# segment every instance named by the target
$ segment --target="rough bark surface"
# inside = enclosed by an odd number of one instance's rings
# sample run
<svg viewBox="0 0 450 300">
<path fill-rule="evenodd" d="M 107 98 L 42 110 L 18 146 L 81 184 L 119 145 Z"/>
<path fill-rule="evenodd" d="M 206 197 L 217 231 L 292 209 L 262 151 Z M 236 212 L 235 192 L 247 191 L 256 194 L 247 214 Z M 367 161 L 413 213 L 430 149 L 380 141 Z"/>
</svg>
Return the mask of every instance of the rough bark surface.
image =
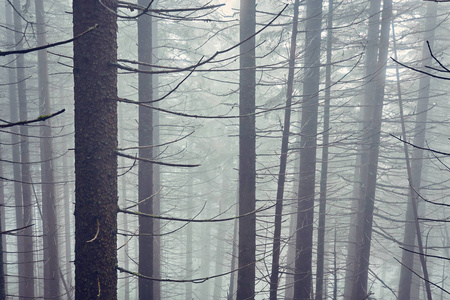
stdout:
<svg viewBox="0 0 450 300">
<path fill-rule="evenodd" d="M 73 7 L 74 37 L 92 27 L 97 26 L 93 31 L 74 41 L 75 144 L 75 193 L 76 197 L 75 210 L 75 296 L 77 300 L 101 299 L 110 300 L 117 300 L 117 273 L 116 269 L 117 259 L 117 158 L 116 154 L 117 144 L 117 104 L 114 100 L 117 96 L 117 69 L 110 64 L 117 61 L 117 23 L 116 16 L 102 5 L 116 12 L 117 1 L 113 0 L 96 1 L 86 0 L 74 0 Z"/>
<path fill-rule="evenodd" d="M 256 157 L 255 150 L 255 116 L 251 114 L 255 113 L 255 39 L 253 36 L 255 32 L 256 13 L 255 0 L 251 0 L 245 1 L 241 0 L 240 5 L 240 40 L 245 41 L 240 47 L 240 74 L 239 85 L 240 89 L 239 102 L 239 111 L 241 116 L 239 120 L 239 215 L 245 215 L 255 210 L 255 161 Z M 239 241 L 237 293 L 237 299 L 254 299 L 255 287 L 255 261 L 256 217 L 254 213 L 239 219 Z"/>
</svg>

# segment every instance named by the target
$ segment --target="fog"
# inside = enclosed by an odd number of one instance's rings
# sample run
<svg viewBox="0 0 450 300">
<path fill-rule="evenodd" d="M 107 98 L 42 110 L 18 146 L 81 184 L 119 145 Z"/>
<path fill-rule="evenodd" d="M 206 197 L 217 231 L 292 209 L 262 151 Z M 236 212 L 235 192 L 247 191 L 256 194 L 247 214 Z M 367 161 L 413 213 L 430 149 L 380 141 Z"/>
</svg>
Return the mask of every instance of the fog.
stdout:
<svg viewBox="0 0 450 300">
<path fill-rule="evenodd" d="M 447 262 L 450 257 L 447 213 L 449 208 L 448 102 L 450 54 L 447 50 L 450 2 L 444 1 L 396 0 L 347 1 L 323 0 L 257 1 L 188 1 L 142 0 L 127 2 L 113 0 L 35 1 L 7 0 L 0 7 L 0 155 L 0 299 L 201 299 L 288 299 L 384 299 L 449 299 Z"/>
</svg>

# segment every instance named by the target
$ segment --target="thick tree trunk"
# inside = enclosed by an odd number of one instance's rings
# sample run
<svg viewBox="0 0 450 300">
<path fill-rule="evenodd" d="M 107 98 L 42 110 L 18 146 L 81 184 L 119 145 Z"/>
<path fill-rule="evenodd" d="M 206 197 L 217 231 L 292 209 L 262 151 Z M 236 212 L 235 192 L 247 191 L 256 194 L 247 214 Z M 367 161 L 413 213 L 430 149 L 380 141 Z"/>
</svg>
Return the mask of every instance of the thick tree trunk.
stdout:
<svg viewBox="0 0 450 300">
<path fill-rule="evenodd" d="M 59 273 L 59 263 L 58 240 L 56 206 L 56 200 L 52 157 L 53 151 L 51 125 L 51 119 L 47 119 L 40 127 L 40 145 L 41 171 L 42 190 L 43 238 L 44 276 L 44 299 L 54 299 L 58 298 L 60 294 Z M 48 115 L 51 113 L 50 108 L 50 98 L 48 68 L 47 50 L 42 50 L 37 52 L 38 56 L 38 82 L 40 115 Z M 43 0 L 35 0 L 36 21 L 37 29 L 37 45 L 42 46 L 46 45 L 46 29 L 44 15 L 44 4 Z"/>
<path fill-rule="evenodd" d="M 255 189 L 256 172 L 255 167 L 256 156 L 255 143 L 256 138 L 255 129 L 255 92 L 255 39 L 256 13 L 255 0 L 240 0 L 240 40 L 244 42 L 240 46 L 239 112 L 241 116 L 239 120 L 239 215 L 244 215 L 254 211 L 256 206 Z M 237 295 L 237 299 L 254 299 L 255 287 L 255 267 L 256 235 L 256 218 L 255 214 L 251 214 L 239 219 L 239 241 Z"/>
<path fill-rule="evenodd" d="M 139 273 L 148 277 L 153 277 L 153 219 L 146 217 L 139 217 Z M 139 211 L 146 214 L 153 214 L 153 164 L 151 163 L 140 161 L 138 174 L 139 196 Z M 139 157 L 152 160 L 153 155 L 153 122 L 152 109 L 143 106 L 139 106 Z M 144 14 L 138 18 L 138 61 L 150 64 L 152 63 L 152 18 L 148 15 Z M 153 89 L 152 74 L 138 73 L 139 87 L 139 101 L 145 102 L 153 100 Z M 140 299 L 153 299 L 153 281 L 147 279 L 139 278 L 139 295 Z M 150 1 L 146 0 L 141 0 L 137 3 L 143 7 L 147 7 Z M 149 66 L 140 65 L 139 70 L 150 70 Z"/>
<path fill-rule="evenodd" d="M 88 0 L 74 0 L 73 8 L 74 37 L 95 26 L 94 30 L 74 41 L 74 78 L 75 116 L 75 193 L 76 197 L 75 210 L 75 295 L 77 300 L 98 299 L 113 300 L 117 299 L 117 208 L 117 102 L 117 69 L 110 64 L 117 61 L 117 22 L 115 12 L 117 7 L 117 0 L 104 0 L 100 2 Z"/>
<path fill-rule="evenodd" d="M 295 271 L 294 295 L 293 299 L 311 299 L 312 271 L 313 224 L 314 212 L 315 182 L 316 153 L 317 149 L 317 127 L 318 105 L 319 82 L 320 76 L 320 57 L 321 33 L 322 11 L 322 0 L 306 0 L 306 16 L 305 59 L 305 77 L 303 83 L 303 95 L 301 129 L 300 164 L 297 223 Z"/>
</svg>

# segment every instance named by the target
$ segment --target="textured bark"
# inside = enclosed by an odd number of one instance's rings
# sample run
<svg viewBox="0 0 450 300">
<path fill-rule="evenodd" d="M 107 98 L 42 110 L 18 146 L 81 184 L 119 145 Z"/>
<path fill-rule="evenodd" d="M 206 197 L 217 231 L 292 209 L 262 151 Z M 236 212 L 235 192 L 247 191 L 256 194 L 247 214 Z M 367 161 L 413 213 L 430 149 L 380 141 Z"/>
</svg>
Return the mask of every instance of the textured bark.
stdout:
<svg viewBox="0 0 450 300">
<path fill-rule="evenodd" d="M 413 274 L 410 270 L 414 269 L 414 258 L 415 254 L 411 252 L 414 251 L 414 247 L 416 239 L 416 235 L 415 220 L 413 210 L 413 202 L 417 203 L 418 198 L 416 193 L 420 193 L 421 180 L 422 174 L 423 150 L 416 148 L 412 150 L 411 170 L 412 174 L 411 183 L 412 187 L 415 192 L 412 193 L 413 199 L 409 199 L 407 203 L 405 228 L 404 231 L 403 246 L 410 251 L 403 250 L 402 253 L 402 266 L 400 273 L 398 292 L 398 300 L 407 300 L 411 299 L 411 287 Z M 417 111 L 414 134 L 413 144 L 424 148 L 429 97 L 430 83 L 432 77 L 422 74 L 419 83 L 419 92 L 416 113 Z M 434 39 L 434 30 L 436 25 L 437 5 L 436 3 L 431 2 L 427 4 L 427 16 L 424 34 L 424 40 L 430 43 L 430 45 L 433 49 Z M 422 50 L 422 65 L 425 66 L 431 65 L 431 59 L 428 48 L 424 41 Z"/>
<path fill-rule="evenodd" d="M 373 214 L 375 199 L 379 149 L 383 106 L 386 69 L 389 41 L 390 24 L 392 16 L 392 0 L 384 0 L 383 5 L 382 18 L 377 66 L 374 77 L 369 85 L 373 85 L 369 95 L 365 95 L 372 99 L 370 109 L 371 115 L 369 120 L 368 129 L 371 135 L 368 140 L 367 159 L 361 161 L 366 164 L 362 171 L 366 173 L 364 185 L 364 192 L 360 198 L 362 210 L 359 218 L 360 222 L 359 224 L 362 230 L 360 235 L 358 235 L 360 246 L 356 258 L 357 259 L 356 278 L 355 282 L 353 286 L 352 295 L 353 300 L 363 299 L 367 297 L 369 293 L 367 288 L 371 243 Z"/>
<path fill-rule="evenodd" d="M 333 17 L 333 0 L 329 0 L 328 5 L 327 36 L 327 57 L 326 66 L 325 99 L 323 117 L 323 137 L 322 160 L 320 179 L 319 213 L 319 218 L 317 244 L 317 260 L 316 283 L 316 287 L 315 300 L 321 300 L 324 298 L 324 273 L 325 251 L 325 233 L 326 213 L 327 191 L 328 167 L 328 161 L 330 118 L 331 85 L 331 69 L 332 39 Z"/>
<path fill-rule="evenodd" d="M 296 42 L 298 31 L 299 0 L 296 0 L 294 4 L 294 9 L 293 24 L 290 48 L 288 79 L 287 86 L 286 103 L 281 150 L 280 161 L 280 168 L 278 176 L 276 205 L 274 225 L 274 236 L 273 245 L 272 264 L 270 282 L 270 300 L 277 300 L 277 296 L 279 277 L 279 267 L 281 240 L 282 214 L 287 162 L 287 155 L 289 144 L 291 109 L 293 90 L 294 73 L 296 54 Z"/>
<path fill-rule="evenodd" d="M 255 210 L 255 179 L 256 175 L 255 166 L 256 155 L 255 144 L 256 137 L 255 130 L 255 117 L 253 114 L 255 111 L 255 39 L 256 13 L 255 0 L 240 0 L 240 40 L 245 42 L 240 45 L 239 106 L 240 119 L 239 120 L 239 215 L 245 215 Z M 237 295 L 237 300 L 254 299 L 255 285 L 256 217 L 254 213 L 239 219 L 239 241 Z"/>
<path fill-rule="evenodd" d="M 57 223 L 55 191 L 53 167 L 53 151 L 51 125 L 51 119 L 47 119 L 40 127 L 40 146 L 41 172 L 42 189 L 43 243 L 44 271 L 44 299 L 57 299 L 60 295 L 59 272 L 59 260 Z M 48 115 L 51 113 L 50 108 L 50 100 L 47 50 L 42 50 L 37 52 L 38 58 L 38 79 L 39 101 L 39 111 L 40 115 Z M 46 29 L 44 15 L 44 4 L 43 0 L 35 0 L 36 21 L 37 29 L 37 46 L 43 46 L 47 44 L 46 39 Z"/>
<path fill-rule="evenodd" d="M 322 10 L 322 0 L 306 0 L 306 16 L 305 59 L 305 77 L 303 81 L 303 94 L 301 127 L 300 164 L 297 222 L 295 272 L 294 295 L 293 299 L 311 299 L 312 271 L 312 255 L 315 181 L 316 154 L 317 148 L 317 131 L 318 99 L 320 72 L 320 56 L 321 34 Z"/>
<path fill-rule="evenodd" d="M 104 0 L 100 2 L 88 0 L 74 0 L 73 5 L 73 20 L 75 36 L 98 24 L 94 30 L 74 42 L 74 81 L 75 111 L 75 191 L 76 198 L 75 209 L 75 296 L 77 300 L 101 299 L 110 300 L 117 300 L 117 273 L 116 269 L 117 259 L 117 158 L 116 154 L 117 144 L 117 102 L 110 99 L 117 99 L 117 69 L 110 64 L 117 61 L 117 17 L 109 10 L 116 11 L 117 0 Z"/>
<path fill-rule="evenodd" d="M 23 210 L 23 223 L 18 227 L 27 226 L 33 224 L 32 211 L 31 168 L 29 154 L 28 126 L 20 126 L 20 152 L 21 170 Z M 21 283 L 19 292 L 21 299 L 34 298 L 34 268 L 33 233 L 31 225 L 21 233 L 23 235 L 19 242 L 18 248 L 20 252 L 23 252 L 23 271 Z M 16 55 L 18 99 L 19 105 L 19 120 L 28 120 L 27 107 L 27 103 L 25 67 L 24 55 Z M 15 8 L 13 15 L 15 32 L 14 37 L 16 46 L 16 50 L 22 50 L 23 46 L 22 23 L 21 25 L 22 18 L 16 10 L 21 10 L 20 0 L 14 0 L 13 4 Z"/>
<path fill-rule="evenodd" d="M 139 217 L 139 273 L 148 277 L 153 277 L 153 219 L 146 217 Z M 147 162 L 139 161 L 138 182 L 139 188 L 138 192 L 139 206 L 139 211 L 148 214 L 153 214 L 153 164 Z M 138 132 L 139 144 L 139 157 L 152 160 L 153 152 L 151 145 L 153 144 L 153 114 L 152 109 L 143 106 L 139 106 L 139 128 Z M 146 14 L 138 18 L 138 61 L 152 64 L 152 18 Z M 139 101 L 151 101 L 153 98 L 153 79 L 151 74 L 139 73 L 138 77 L 139 85 L 139 92 L 138 90 Z M 147 279 L 139 278 L 139 298 L 149 300 L 153 299 L 153 281 Z M 141 0 L 137 3 L 143 7 L 147 7 L 150 1 L 146 0 Z M 139 70 L 149 70 L 151 67 L 140 65 Z"/>
</svg>

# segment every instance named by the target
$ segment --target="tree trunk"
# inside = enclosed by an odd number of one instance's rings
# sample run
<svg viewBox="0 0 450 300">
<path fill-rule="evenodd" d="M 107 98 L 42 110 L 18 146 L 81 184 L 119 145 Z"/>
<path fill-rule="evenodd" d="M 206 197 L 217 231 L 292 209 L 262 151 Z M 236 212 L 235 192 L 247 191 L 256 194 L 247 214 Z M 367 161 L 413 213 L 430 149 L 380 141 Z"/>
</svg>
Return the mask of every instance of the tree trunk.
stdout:
<svg viewBox="0 0 450 300">
<path fill-rule="evenodd" d="M 239 119 L 239 215 L 244 215 L 253 212 L 256 206 L 255 189 L 256 172 L 255 167 L 256 156 L 255 143 L 256 138 L 255 129 L 255 87 L 255 44 L 256 8 L 255 0 L 240 0 L 240 39 L 243 43 L 240 46 L 239 105 L 239 113 L 241 117 Z M 237 299 L 254 299 L 255 289 L 255 262 L 256 240 L 256 218 L 255 213 L 239 218 L 239 241 L 237 295 Z"/>
<path fill-rule="evenodd" d="M 322 0 L 306 0 L 306 9 L 305 66 L 305 77 L 303 83 L 303 95 L 301 129 L 300 164 L 297 223 L 295 268 L 294 299 L 311 299 L 312 271 L 313 222 L 314 212 L 315 180 L 316 155 L 317 147 L 317 131 L 318 99 L 320 72 L 320 56 L 321 34 L 322 10 Z"/>
<path fill-rule="evenodd" d="M 186 278 L 193 278 L 193 260 L 192 256 L 193 252 L 193 227 L 195 223 L 187 224 L 186 235 L 186 260 L 185 264 L 186 274 Z M 193 214 L 192 208 L 193 208 L 193 190 L 194 179 L 190 171 L 188 171 L 188 177 L 189 175 L 187 186 L 187 197 L 186 206 L 187 218 L 192 218 Z M 186 295 L 185 300 L 193 300 L 193 289 L 192 291 L 193 283 L 188 281 L 185 285 L 186 287 Z"/>
<path fill-rule="evenodd" d="M 350 299 L 353 291 L 357 275 L 358 261 L 358 254 L 360 250 L 362 235 L 362 227 L 363 221 L 362 217 L 363 207 L 363 201 L 365 193 L 365 187 L 367 172 L 368 151 L 370 148 L 370 138 L 373 133 L 370 128 L 373 115 L 374 98 L 375 93 L 372 81 L 377 71 L 377 62 L 380 20 L 380 14 L 381 0 L 370 1 L 370 5 L 368 13 L 369 19 L 365 63 L 365 75 L 366 81 L 364 94 L 360 118 L 361 145 L 358 149 L 358 154 L 356 160 L 355 174 L 354 177 L 355 181 L 353 194 L 352 213 L 349 235 L 349 243 L 347 253 L 344 295 L 344 299 Z"/>
<path fill-rule="evenodd" d="M 146 217 L 139 217 L 139 273 L 148 277 L 153 277 L 153 219 Z M 153 214 L 153 163 L 140 161 L 138 174 L 139 196 L 139 211 L 146 214 Z M 139 106 L 139 157 L 152 160 L 153 154 L 152 148 L 153 142 L 153 126 L 152 109 L 143 106 Z M 151 16 L 144 14 L 138 18 L 138 61 L 150 64 L 152 63 L 152 20 Z M 139 87 L 139 101 L 143 102 L 153 100 L 153 89 L 152 74 L 138 73 Z M 140 299 L 153 299 L 153 281 L 147 279 L 139 278 L 139 295 Z M 148 7 L 149 0 L 139 0 L 138 4 L 143 7 Z M 140 65 L 139 70 L 150 70 L 149 66 Z"/>
<path fill-rule="evenodd" d="M 11 167 L 13 168 L 14 188 L 14 194 L 15 214 L 16 222 L 15 224 L 16 228 L 20 228 L 23 223 L 22 195 L 20 163 L 16 163 Z M 10 84 L 8 87 L 8 94 L 10 110 L 10 118 L 11 122 L 18 122 L 17 94 L 17 90 L 14 85 Z M 10 129 L 12 156 L 13 161 L 20 162 L 19 126 L 15 126 Z M 18 250 L 17 257 L 18 266 L 17 267 L 19 287 L 23 284 L 23 272 L 24 262 L 23 254 Z M 5 2 L 5 21 L 8 26 L 12 26 L 12 10 L 9 3 Z M 16 82 L 16 77 L 15 70 L 12 68 L 8 68 L 8 82 Z M 14 46 L 13 35 L 11 31 L 7 31 L 6 38 L 7 44 L 10 46 Z M 17 235 L 17 244 L 18 246 L 22 237 L 21 235 Z"/>
<path fill-rule="evenodd" d="M 235 219 L 233 229 L 232 245 L 231 258 L 231 271 L 236 270 L 237 268 L 237 250 L 238 246 L 236 243 L 238 240 L 238 221 L 239 220 Z M 235 299 L 235 288 L 237 284 L 236 272 L 232 272 L 230 275 L 229 289 L 228 290 L 227 300 L 231 300 Z M 239 211 L 239 205 L 237 205 L 236 210 L 236 215 L 238 215 Z"/>
<path fill-rule="evenodd" d="M 153 278 L 161 278 L 161 240 L 160 219 L 153 219 L 153 231 L 154 235 L 153 240 Z M 156 164 L 153 167 L 153 189 L 154 193 L 153 202 L 153 212 L 156 216 L 161 214 L 160 192 L 161 185 L 160 166 Z M 152 140 L 153 145 L 160 145 L 159 115 L 157 110 L 153 110 L 153 142 Z M 152 57 L 158 57 L 158 20 L 154 18 L 152 29 Z M 153 284 L 153 288 L 154 300 L 161 300 L 161 282 L 155 281 Z M 159 84 L 159 76 L 156 74 L 153 75 L 153 98 L 159 98 L 158 88 Z M 158 147 L 153 150 L 153 157 L 157 157 L 159 153 Z M 158 108 L 158 104 L 157 102 L 152 105 Z M 159 64 L 156 60 L 154 64 Z"/>
<path fill-rule="evenodd" d="M 364 197 L 361 198 L 363 207 L 361 218 L 362 235 L 360 251 L 358 252 L 357 259 L 356 280 L 353 287 L 352 296 L 352 300 L 365 299 L 369 294 L 367 287 L 369 265 L 373 215 L 376 187 L 378 160 L 380 137 L 381 129 L 386 69 L 389 41 L 390 24 L 392 16 L 392 0 L 383 0 L 383 7 L 378 60 L 375 76 L 371 84 L 375 85 L 373 90 L 374 94 L 369 96 L 373 98 L 371 123 L 369 125 L 371 136 L 369 140 L 367 167 L 363 170 L 367 172 L 364 191 L 365 189 Z"/>
<path fill-rule="evenodd" d="M 20 126 L 20 143 L 21 169 L 23 209 L 23 222 L 21 226 L 33 225 L 32 210 L 31 169 L 29 155 L 28 126 Z M 34 263 L 33 240 L 33 231 L 31 226 L 21 232 L 23 236 L 22 241 L 18 246 L 19 250 L 23 252 L 24 260 L 24 268 L 23 272 L 24 284 L 20 288 L 20 296 L 24 298 L 34 298 Z M 20 120 L 28 120 L 27 109 L 26 83 L 24 55 L 17 55 L 16 58 L 19 110 L 19 116 Z M 13 4 L 15 8 L 13 15 L 14 22 L 16 50 L 23 50 L 23 33 L 21 21 L 21 17 L 19 14 L 21 7 L 19 0 L 14 0 Z"/>
<path fill-rule="evenodd" d="M 54 299 L 58 298 L 60 294 L 59 273 L 59 263 L 58 240 L 56 206 L 56 200 L 53 167 L 53 151 L 51 125 L 51 119 L 47 119 L 40 127 L 40 145 L 41 171 L 42 190 L 43 238 L 44 280 L 44 299 Z M 42 50 L 37 52 L 38 58 L 38 82 L 40 115 L 48 115 L 51 113 L 50 108 L 50 98 L 48 68 L 47 50 Z M 46 45 L 46 29 L 44 15 L 44 5 L 43 0 L 35 0 L 36 21 L 37 29 L 37 45 L 42 46 Z"/>
<path fill-rule="evenodd" d="M 333 0 L 329 0 L 328 7 L 327 36 L 327 54 L 326 71 L 325 94 L 325 98 L 323 118 L 323 137 L 322 160 L 320 182 L 319 211 L 319 216 L 317 250 L 317 261 L 316 284 L 316 289 L 315 300 L 322 300 L 324 296 L 323 290 L 324 286 L 324 272 L 325 250 L 325 230 L 326 212 L 327 190 L 328 166 L 328 161 L 330 118 L 331 83 L 331 69 L 332 39 L 333 17 Z"/>
<path fill-rule="evenodd" d="M 71 165 L 69 169 L 67 161 L 67 154 L 63 156 L 63 166 L 65 182 L 63 187 L 64 223 L 64 228 L 65 236 L 64 234 L 65 254 L 65 263 L 66 279 L 66 283 L 70 291 L 72 291 L 72 239 L 71 237 L 73 232 L 71 226 L 73 216 L 71 212 L 71 208 L 73 204 L 72 195 L 69 190 L 69 185 L 72 178 L 70 174 L 74 171 Z M 67 149 L 67 137 L 63 137 L 63 150 Z M 69 299 L 72 299 L 73 294 L 69 294 Z"/>
<path fill-rule="evenodd" d="M 4 252 L 6 247 L 6 235 L 2 233 L 0 241 L 0 300 L 6 300 L 5 272 L 7 264 L 6 263 L 6 253 Z M 5 230 L 5 212 L 4 185 L 4 181 L 0 179 L 0 232 Z M 1 153 L 2 151 L 0 142 L 0 177 L 4 179 L 3 168 L 2 157 Z"/>
<path fill-rule="evenodd" d="M 220 224 L 217 225 L 216 247 L 216 251 L 215 268 L 214 275 L 223 273 L 224 258 L 225 256 L 224 246 L 226 231 L 227 227 Z M 212 299 L 222 299 L 222 288 L 223 276 L 218 276 L 214 281 L 213 295 Z M 222 183 L 222 187 L 221 196 L 219 199 L 217 204 L 219 209 L 219 214 L 223 214 L 222 207 L 222 202 L 225 197 L 226 193 L 226 178 L 223 174 Z"/>
<path fill-rule="evenodd" d="M 117 61 L 117 19 L 114 13 L 117 8 L 117 0 L 104 0 L 100 2 L 88 0 L 74 0 L 73 11 L 74 37 L 95 26 L 94 30 L 74 41 L 74 87 L 75 109 L 75 190 L 76 199 L 75 208 L 75 296 L 77 300 L 97 299 L 117 300 L 117 208 L 117 109 L 117 69 L 110 64 Z"/>
<path fill-rule="evenodd" d="M 279 267 L 281 240 L 282 215 L 284 192 L 284 188 L 286 175 L 287 159 L 287 155 L 289 144 L 291 109 L 293 90 L 294 73 L 296 54 L 296 43 L 298 31 L 298 22 L 299 0 L 296 0 L 294 4 L 294 9 L 293 24 L 290 48 L 289 65 L 285 111 L 280 161 L 280 168 L 278 176 L 277 189 L 276 208 L 275 212 L 273 249 L 271 274 L 270 281 L 270 300 L 276 300 L 277 298 L 279 275 Z"/>
<path fill-rule="evenodd" d="M 420 191 L 421 180 L 422 174 L 423 150 L 416 148 L 412 149 L 411 171 L 412 175 L 411 182 L 414 199 L 409 199 L 407 203 L 405 228 L 404 230 L 403 247 L 411 251 L 402 250 L 402 266 L 400 272 L 398 291 L 398 300 L 408 300 L 412 298 L 410 294 L 413 274 L 410 270 L 414 270 L 414 258 L 415 254 L 413 252 L 416 239 L 416 235 L 415 220 L 412 206 L 413 202 L 417 203 L 417 196 Z M 416 113 L 417 111 L 415 124 L 413 144 L 424 148 L 429 97 L 430 83 L 431 77 L 427 75 L 421 75 L 419 83 L 419 92 Z M 436 26 L 437 4 L 432 2 L 427 3 L 426 23 L 424 33 L 424 41 L 429 42 L 432 49 L 434 42 L 434 30 Z M 431 65 L 431 59 L 428 48 L 426 43 L 424 42 L 422 50 L 422 65 L 427 66 Z"/>
</svg>

